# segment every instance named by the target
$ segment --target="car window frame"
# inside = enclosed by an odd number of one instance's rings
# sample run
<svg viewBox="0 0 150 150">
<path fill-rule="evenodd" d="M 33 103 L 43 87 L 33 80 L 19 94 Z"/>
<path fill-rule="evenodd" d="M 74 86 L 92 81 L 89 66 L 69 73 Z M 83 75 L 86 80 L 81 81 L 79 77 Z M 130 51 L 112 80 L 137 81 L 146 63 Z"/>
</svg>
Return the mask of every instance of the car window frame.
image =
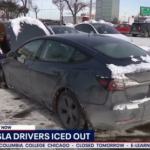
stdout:
<svg viewBox="0 0 150 150">
<path fill-rule="evenodd" d="M 83 30 L 79 30 L 75 28 L 77 27 L 80 27 L 81 25 L 81 27 L 85 25 L 83 24 L 79 24 L 74 27 L 74 28 L 79 31 L 83 32 Z"/>
<path fill-rule="evenodd" d="M 88 54 L 84 52 L 79 48 L 76 46 L 69 44 L 66 42 L 60 40 L 54 39 L 44 39 L 44 45 L 42 50 L 40 50 L 39 55 L 38 61 L 45 62 L 53 63 L 57 64 L 61 64 L 59 63 L 64 64 L 68 64 L 68 65 L 72 64 L 76 64 L 83 63 L 87 62 L 92 59 L 92 58 L 93 57 Z M 72 62 L 63 62 L 49 61 L 44 60 L 40 59 L 40 57 L 42 53 L 43 52 L 45 47 L 48 40 L 50 40 L 62 43 L 62 44 L 67 45 L 71 47 L 73 47 L 78 51 L 82 53 L 87 56 L 88 59 L 87 60 Z"/>
<path fill-rule="evenodd" d="M 86 33 L 91 33 L 91 32 L 96 33 L 96 31 L 95 31 L 94 27 L 91 25 L 90 24 L 83 24 L 85 26 L 91 27 L 94 30 L 89 32 L 82 31 Z M 84 28 L 85 29 L 85 27 Z M 94 32 L 93 31 L 94 31 Z"/>
<path fill-rule="evenodd" d="M 14 53 L 14 57 L 12 57 L 16 60 L 21 63 L 21 62 L 17 60 L 17 55 L 19 50 L 27 44 L 32 43 L 30 42 L 38 41 L 42 40 L 43 41 L 40 46 L 39 49 L 38 49 L 36 54 L 34 58 L 33 59 L 31 58 L 26 58 L 24 62 L 24 63 L 21 64 L 25 64 L 26 60 L 33 60 L 33 61 L 37 59 L 39 59 L 39 53 L 41 49 L 42 48 L 43 48 L 45 40 L 44 42 L 44 39 L 38 39 L 36 40 L 29 41 L 25 43 L 17 49 Z"/>
</svg>

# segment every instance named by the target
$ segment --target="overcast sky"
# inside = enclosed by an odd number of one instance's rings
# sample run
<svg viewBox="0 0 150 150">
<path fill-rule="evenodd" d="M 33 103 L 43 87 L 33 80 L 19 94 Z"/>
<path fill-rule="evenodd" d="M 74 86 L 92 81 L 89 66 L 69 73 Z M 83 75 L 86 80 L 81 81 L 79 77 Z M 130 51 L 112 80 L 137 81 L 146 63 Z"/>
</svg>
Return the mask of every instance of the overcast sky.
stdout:
<svg viewBox="0 0 150 150">
<path fill-rule="evenodd" d="M 146 6 L 150 7 L 150 0 L 120 0 L 120 19 L 123 19 L 123 16 L 126 15 L 126 20 L 129 16 L 136 15 L 138 14 L 140 10 L 140 6 Z M 59 19 L 59 12 L 57 8 L 57 7 L 54 6 L 51 2 L 51 0 L 36 0 L 37 2 L 37 4 L 40 10 L 41 10 L 38 15 L 39 18 L 58 19 Z M 70 12 L 66 10 L 64 13 L 64 16 L 70 15 Z M 29 16 L 34 17 L 34 13 L 30 11 Z M 83 12 L 87 12 L 89 10 L 83 10 L 85 11 L 81 11 Z M 92 0 L 94 1 L 96 0 Z"/>
</svg>

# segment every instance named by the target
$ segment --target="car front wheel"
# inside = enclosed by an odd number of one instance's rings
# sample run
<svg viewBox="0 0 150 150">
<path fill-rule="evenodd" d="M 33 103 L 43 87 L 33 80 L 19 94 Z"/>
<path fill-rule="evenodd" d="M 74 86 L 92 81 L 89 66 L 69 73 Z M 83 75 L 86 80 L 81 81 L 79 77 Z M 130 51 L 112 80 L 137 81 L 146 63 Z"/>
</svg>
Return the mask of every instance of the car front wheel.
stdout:
<svg viewBox="0 0 150 150">
<path fill-rule="evenodd" d="M 66 91 L 62 93 L 59 97 L 57 104 L 57 113 L 63 125 L 66 129 L 72 129 L 70 130 L 77 129 L 81 129 L 85 124 L 85 120 L 83 116 L 82 110 L 81 109 L 81 105 L 80 107 L 79 102 L 77 98 L 73 93 L 69 91 Z"/>
</svg>

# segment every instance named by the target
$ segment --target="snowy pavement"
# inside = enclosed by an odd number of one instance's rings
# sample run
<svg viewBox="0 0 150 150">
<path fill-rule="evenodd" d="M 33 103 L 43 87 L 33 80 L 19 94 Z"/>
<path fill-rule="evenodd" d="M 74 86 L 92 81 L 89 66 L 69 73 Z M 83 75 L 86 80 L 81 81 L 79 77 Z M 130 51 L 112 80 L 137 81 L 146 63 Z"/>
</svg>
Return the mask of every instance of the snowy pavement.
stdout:
<svg viewBox="0 0 150 150">
<path fill-rule="evenodd" d="M 57 116 L 50 111 L 46 109 L 40 104 L 33 100 L 25 97 L 23 95 L 19 94 L 14 91 L 10 89 L 4 90 L 6 89 L 0 89 L 0 101 L 1 105 L 0 110 L 0 119 L 1 125 L 28 125 L 36 125 L 37 130 L 38 129 L 62 129 L 62 126 Z M 96 131 L 96 132 L 95 136 L 96 140 L 109 140 L 108 137 L 121 136 L 137 136 L 135 137 L 150 135 L 150 130 L 148 129 L 150 125 L 146 125 L 141 127 L 140 127 L 129 130 L 109 131 L 105 132 L 100 131 Z M 132 37 L 133 40 L 135 44 L 141 45 L 150 46 L 150 38 L 148 38 Z M 141 139 L 137 139 L 138 141 Z"/>
<path fill-rule="evenodd" d="M 131 37 L 134 43 L 138 45 L 146 46 L 150 46 L 150 36 L 149 38 L 139 37 Z"/>
</svg>

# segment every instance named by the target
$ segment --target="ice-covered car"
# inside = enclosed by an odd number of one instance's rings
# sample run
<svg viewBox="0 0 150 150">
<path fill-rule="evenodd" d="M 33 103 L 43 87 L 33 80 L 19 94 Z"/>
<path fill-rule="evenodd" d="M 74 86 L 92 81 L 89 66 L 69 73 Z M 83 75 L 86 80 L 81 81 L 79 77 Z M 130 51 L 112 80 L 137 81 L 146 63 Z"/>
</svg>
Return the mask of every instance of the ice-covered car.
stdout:
<svg viewBox="0 0 150 150">
<path fill-rule="evenodd" d="M 53 111 L 57 113 L 64 127 L 68 129 L 80 129 L 84 126 L 89 126 L 96 128 L 109 130 L 114 129 L 128 128 L 145 123 L 150 122 L 150 57 L 147 52 L 136 46 L 128 42 L 115 38 L 102 35 L 72 34 L 57 34 L 57 35 L 38 37 L 28 41 L 15 51 L 8 52 L 7 58 L 1 61 L 0 75 L 0 80 L 1 84 L 11 87 L 23 93 L 32 98 L 36 99 Z"/>
<path fill-rule="evenodd" d="M 133 42 L 132 39 L 124 35 L 119 32 L 112 26 L 105 23 L 100 23 L 94 22 L 96 23 L 85 23 L 77 24 L 75 27 L 75 29 L 83 32 L 90 33 L 92 32 L 96 34 L 100 34 L 113 37 L 121 39 L 129 42 Z"/>
<path fill-rule="evenodd" d="M 10 21 L 5 21 L 3 22 L 6 28 L 7 34 L 8 40 L 9 38 L 10 46 L 11 50 L 13 51 L 15 50 L 25 42 L 28 41 L 28 40 L 39 36 L 50 35 L 50 33 L 47 27 L 39 20 L 34 18 L 26 17 L 20 17 L 22 18 L 17 18 L 13 19 Z"/>
</svg>

